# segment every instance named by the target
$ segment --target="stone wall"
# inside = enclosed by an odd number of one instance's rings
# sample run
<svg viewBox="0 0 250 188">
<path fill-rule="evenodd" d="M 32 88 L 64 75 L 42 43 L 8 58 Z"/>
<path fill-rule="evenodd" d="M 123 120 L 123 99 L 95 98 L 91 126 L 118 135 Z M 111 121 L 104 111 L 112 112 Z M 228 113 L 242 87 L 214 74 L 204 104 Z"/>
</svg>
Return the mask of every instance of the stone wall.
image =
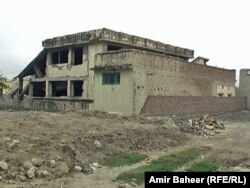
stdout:
<svg viewBox="0 0 250 188">
<path fill-rule="evenodd" d="M 21 101 L 17 99 L 6 98 L 4 97 L 5 98 L 0 98 L 0 110 L 6 110 L 10 109 L 15 110 L 32 110 L 54 112 L 62 111 L 67 110 L 86 110 L 90 109 L 90 108 L 92 101 L 88 100 L 74 99 L 63 99 L 56 98 L 52 99 L 46 98 L 32 98 L 34 99 L 29 98 L 25 98 Z"/>
<path fill-rule="evenodd" d="M 30 103 L 30 108 L 33 110 L 40 110 L 52 112 L 55 112 L 67 110 L 88 110 L 90 107 L 90 103 L 92 103 L 91 101 L 85 100 L 76 99 L 72 100 L 68 99 L 52 99 L 38 98 L 36 99 L 32 99 Z"/>
<path fill-rule="evenodd" d="M 204 113 L 213 113 L 228 112 L 242 110 L 246 109 L 246 97 L 211 97 L 177 96 L 149 96 L 141 112 L 142 115 L 151 116 L 161 116 L 170 115 L 177 114 L 175 115 L 181 114 Z"/>
</svg>

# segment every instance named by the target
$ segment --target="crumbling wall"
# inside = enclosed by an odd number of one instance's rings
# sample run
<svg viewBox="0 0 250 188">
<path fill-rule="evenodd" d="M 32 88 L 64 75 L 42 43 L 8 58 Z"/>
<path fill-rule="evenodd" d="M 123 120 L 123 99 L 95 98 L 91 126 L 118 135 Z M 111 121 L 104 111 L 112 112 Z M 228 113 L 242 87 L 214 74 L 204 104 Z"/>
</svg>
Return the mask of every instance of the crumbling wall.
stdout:
<svg viewBox="0 0 250 188">
<path fill-rule="evenodd" d="M 136 50 L 123 50 L 121 51 L 103 53 L 96 55 L 95 65 L 99 67 L 106 68 L 112 66 L 132 65 L 133 69 L 133 73 L 130 78 L 121 76 L 121 80 L 126 79 L 132 79 L 132 85 L 121 85 L 122 90 L 127 91 L 126 93 L 132 93 L 133 97 L 133 114 L 139 114 L 148 96 L 152 95 L 173 96 L 217 96 L 217 85 L 224 85 L 234 90 L 235 78 L 235 70 L 227 70 L 209 66 L 191 63 L 182 59 L 155 53 Z M 95 85 L 95 103 L 98 95 L 104 96 L 105 90 L 99 91 L 102 87 L 101 85 Z M 103 107 L 104 111 L 105 107 Z"/>
<path fill-rule="evenodd" d="M 174 96 L 217 96 L 217 85 L 223 85 L 235 88 L 234 87 L 235 81 L 235 70 L 227 70 L 199 64 L 190 63 L 184 60 L 168 56 L 161 55 L 147 52 L 138 51 L 133 53 L 133 67 L 135 74 L 134 78 L 135 80 L 135 96 L 136 108 L 135 113 L 139 114 L 145 102 L 147 97 L 151 95 Z"/>
<path fill-rule="evenodd" d="M 39 110 L 37 111 L 43 110 L 41 111 L 57 112 L 67 110 L 89 110 L 91 107 L 92 101 L 88 100 L 74 99 L 68 100 L 70 99 L 63 99 L 41 98 L 24 98 L 24 100 L 13 99 L 11 98 L 3 97 L 1 98 L 0 99 L 0 110 L 6 110 L 10 109 L 15 110 Z"/>
<path fill-rule="evenodd" d="M 246 97 L 215 97 L 181 96 L 149 96 L 141 112 L 142 115 L 153 116 L 161 116 L 177 114 L 181 114 L 202 113 L 209 113 L 230 112 L 235 111 L 242 110 L 246 109 Z"/>
</svg>

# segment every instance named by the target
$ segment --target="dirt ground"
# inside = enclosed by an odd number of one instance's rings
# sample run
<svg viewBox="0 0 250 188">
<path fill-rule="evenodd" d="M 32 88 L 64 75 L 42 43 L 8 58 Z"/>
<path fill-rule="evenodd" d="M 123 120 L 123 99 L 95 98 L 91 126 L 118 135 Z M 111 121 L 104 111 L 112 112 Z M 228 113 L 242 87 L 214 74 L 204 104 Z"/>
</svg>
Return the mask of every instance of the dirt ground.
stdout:
<svg viewBox="0 0 250 188">
<path fill-rule="evenodd" d="M 126 151 L 136 151 L 148 155 L 148 160 L 154 159 L 160 156 L 190 147 L 204 147 L 209 148 L 209 152 L 206 157 L 212 158 L 216 163 L 220 164 L 220 170 L 225 171 L 250 171 L 250 111 L 245 111 L 214 115 L 218 121 L 224 123 L 226 129 L 217 131 L 213 136 L 198 136 L 193 134 L 183 133 L 175 123 L 176 117 L 153 118 L 137 117 L 124 117 L 97 112 L 72 112 L 56 113 L 25 111 L 0 111 L 0 161 L 5 161 L 8 165 L 8 172 L 0 171 L 0 188 L 19 188 L 23 187 L 32 188 L 88 188 L 92 187 L 99 188 L 117 188 L 119 183 L 114 180 L 118 174 L 146 163 L 147 160 L 131 166 L 109 168 L 101 165 L 104 160 L 109 157 L 118 153 Z M 40 169 L 48 171 L 49 175 L 31 179 L 20 180 L 17 176 L 20 169 L 25 161 L 30 161 L 35 158 L 42 162 L 38 165 Z M 94 163 L 99 163 L 93 172 L 89 174 L 75 171 L 75 165 L 88 166 Z M 68 166 L 68 171 L 63 174 L 63 170 L 60 168 L 49 167 L 50 160 L 55 160 L 57 164 L 64 162 Z"/>
</svg>

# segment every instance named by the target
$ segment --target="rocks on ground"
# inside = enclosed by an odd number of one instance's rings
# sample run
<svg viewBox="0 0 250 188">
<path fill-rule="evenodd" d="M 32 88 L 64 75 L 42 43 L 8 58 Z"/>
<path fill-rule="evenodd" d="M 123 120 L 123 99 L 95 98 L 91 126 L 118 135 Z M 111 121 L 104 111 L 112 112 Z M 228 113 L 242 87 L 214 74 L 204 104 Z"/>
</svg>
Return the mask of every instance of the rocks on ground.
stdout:
<svg viewBox="0 0 250 188">
<path fill-rule="evenodd" d="M 199 116 L 187 119 L 187 118 L 180 119 L 176 121 L 176 125 L 180 127 L 181 131 L 186 132 L 197 135 L 206 136 L 211 136 L 215 134 L 219 134 L 220 132 L 217 130 L 224 129 L 225 129 L 225 127 L 223 123 L 218 123 L 216 119 L 212 117 L 211 117 L 207 114 L 203 116 Z M 210 132 L 213 131 L 215 132 Z"/>
<path fill-rule="evenodd" d="M 0 170 L 4 171 L 8 170 L 8 164 L 6 162 L 2 161 L 0 161 Z"/>
</svg>

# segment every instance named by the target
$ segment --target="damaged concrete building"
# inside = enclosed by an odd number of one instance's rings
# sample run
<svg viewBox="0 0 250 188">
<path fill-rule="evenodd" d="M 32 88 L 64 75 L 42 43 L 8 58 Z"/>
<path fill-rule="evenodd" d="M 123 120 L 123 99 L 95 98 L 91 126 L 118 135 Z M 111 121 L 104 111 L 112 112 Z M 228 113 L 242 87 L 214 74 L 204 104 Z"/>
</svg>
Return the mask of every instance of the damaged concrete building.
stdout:
<svg viewBox="0 0 250 188">
<path fill-rule="evenodd" d="M 192 61 L 191 60 L 194 56 L 194 51 L 189 49 L 177 47 L 148 39 L 103 28 L 101 29 L 84 32 L 48 39 L 42 42 L 43 49 L 27 67 L 18 75 L 19 81 L 19 98 L 22 99 L 25 93 L 33 98 L 32 107 L 45 109 L 52 108 L 59 109 L 76 108 L 96 110 L 118 113 L 129 115 L 141 113 L 148 99 L 153 96 L 204 97 L 219 97 L 224 98 L 229 97 L 233 100 L 235 93 L 235 70 L 229 70 L 208 66 L 206 58 L 198 57 Z M 30 82 L 28 87 L 24 89 L 23 82 L 23 78 L 29 76 Z"/>
</svg>

